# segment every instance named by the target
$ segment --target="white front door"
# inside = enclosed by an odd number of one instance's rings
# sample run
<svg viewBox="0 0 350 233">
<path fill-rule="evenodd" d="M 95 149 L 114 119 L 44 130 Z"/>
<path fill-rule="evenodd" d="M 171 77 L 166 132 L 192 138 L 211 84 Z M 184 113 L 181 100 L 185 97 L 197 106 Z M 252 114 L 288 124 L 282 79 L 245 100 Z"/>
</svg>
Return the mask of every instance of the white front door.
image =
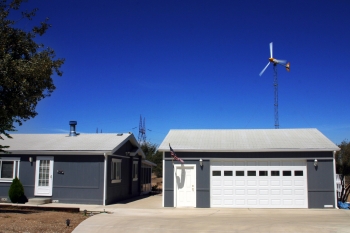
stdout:
<svg viewBox="0 0 350 233">
<path fill-rule="evenodd" d="M 53 178 L 53 164 L 54 162 L 53 157 L 37 157 L 36 162 L 35 184 L 35 189 L 34 194 L 37 196 L 52 196 Z"/>
<path fill-rule="evenodd" d="M 196 172 L 195 165 L 175 165 L 175 191 L 176 189 L 175 202 L 176 200 L 175 206 L 180 207 L 196 207 Z"/>
</svg>

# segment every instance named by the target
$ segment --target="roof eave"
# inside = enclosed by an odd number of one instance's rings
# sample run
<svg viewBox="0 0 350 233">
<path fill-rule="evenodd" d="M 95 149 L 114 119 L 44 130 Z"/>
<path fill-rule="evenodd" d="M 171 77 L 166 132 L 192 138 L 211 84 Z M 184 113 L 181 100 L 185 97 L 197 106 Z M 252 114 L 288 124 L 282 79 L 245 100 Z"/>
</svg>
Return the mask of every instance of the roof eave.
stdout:
<svg viewBox="0 0 350 233">
<path fill-rule="evenodd" d="M 329 151 L 331 152 L 340 150 L 340 148 L 287 148 L 275 149 L 265 148 L 263 149 L 239 149 L 235 150 L 229 149 L 225 150 L 225 149 L 220 150 L 216 149 L 174 149 L 175 152 L 314 152 Z M 158 151 L 163 152 L 170 152 L 170 150 L 168 149 L 158 149 Z"/>
<path fill-rule="evenodd" d="M 141 148 L 141 147 L 132 133 L 127 137 L 117 146 L 111 151 L 111 154 L 115 153 L 120 147 L 126 143 L 126 141 L 130 141 L 134 146 L 138 147 L 137 152 L 136 150 L 135 155 L 137 154 L 141 156 L 144 160 L 146 157 L 144 153 Z"/>
<path fill-rule="evenodd" d="M 12 155 L 16 155 L 23 154 L 21 155 L 27 154 L 46 155 L 98 155 L 111 154 L 109 150 L 100 151 L 102 150 L 96 151 L 73 151 L 69 150 L 65 151 L 49 150 L 6 150 L 11 153 L 2 153 L 0 154 L 1 156 Z"/>
</svg>

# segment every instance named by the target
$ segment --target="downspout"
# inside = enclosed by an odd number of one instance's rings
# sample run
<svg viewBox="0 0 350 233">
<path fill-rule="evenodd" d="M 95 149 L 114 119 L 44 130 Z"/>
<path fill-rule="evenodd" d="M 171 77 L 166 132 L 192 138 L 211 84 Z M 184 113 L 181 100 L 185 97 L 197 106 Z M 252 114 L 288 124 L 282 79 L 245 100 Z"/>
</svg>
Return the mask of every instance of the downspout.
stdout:
<svg viewBox="0 0 350 233">
<path fill-rule="evenodd" d="M 165 181 L 166 183 L 165 176 L 165 153 L 163 150 L 163 156 L 162 171 L 162 175 L 163 179 L 162 186 L 162 207 L 164 207 L 164 203 L 165 189 Z"/>
<path fill-rule="evenodd" d="M 107 205 L 106 204 L 106 186 L 107 182 L 106 184 L 107 180 L 107 155 L 108 154 L 104 153 L 104 180 L 103 195 L 103 206 Z"/>
<path fill-rule="evenodd" d="M 338 209 L 339 209 L 337 205 L 337 191 L 336 176 L 336 166 L 335 157 L 336 151 L 333 151 L 333 159 L 334 175 L 334 188 L 335 204 L 335 208 Z"/>
</svg>

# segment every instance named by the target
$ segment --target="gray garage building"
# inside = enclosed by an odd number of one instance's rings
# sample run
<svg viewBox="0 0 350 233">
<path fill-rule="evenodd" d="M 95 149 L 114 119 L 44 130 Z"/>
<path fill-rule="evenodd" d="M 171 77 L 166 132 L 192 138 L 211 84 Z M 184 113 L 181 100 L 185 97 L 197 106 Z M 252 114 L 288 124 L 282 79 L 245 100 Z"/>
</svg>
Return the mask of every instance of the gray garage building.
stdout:
<svg viewBox="0 0 350 233">
<path fill-rule="evenodd" d="M 180 207 L 184 206 L 204 208 L 215 207 L 248 208 L 336 208 L 335 169 L 335 152 L 340 149 L 319 131 L 315 129 L 271 129 L 229 130 L 170 130 L 158 149 L 163 152 L 163 207 Z M 173 160 L 169 148 L 169 143 L 178 157 L 182 159 L 184 163 Z"/>
<path fill-rule="evenodd" d="M 132 133 L 108 134 L 76 134 L 75 129 L 76 122 L 72 122 L 70 135 L 58 134 L 12 134 L 13 139 L 4 138 L 1 142 L 2 145 L 9 145 L 11 154 L 0 154 L 0 197 L 2 201 L 9 201 L 8 191 L 13 179 L 17 176 L 24 186 L 25 194 L 28 199 L 40 197 L 49 199 L 55 202 L 63 203 L 94 204 L 105 205 L 113 203 L 151 191 L 151 176 L 152 168 L 155 164 L 145 160 L 145 156 L 139 144 Z"/>
</svg>

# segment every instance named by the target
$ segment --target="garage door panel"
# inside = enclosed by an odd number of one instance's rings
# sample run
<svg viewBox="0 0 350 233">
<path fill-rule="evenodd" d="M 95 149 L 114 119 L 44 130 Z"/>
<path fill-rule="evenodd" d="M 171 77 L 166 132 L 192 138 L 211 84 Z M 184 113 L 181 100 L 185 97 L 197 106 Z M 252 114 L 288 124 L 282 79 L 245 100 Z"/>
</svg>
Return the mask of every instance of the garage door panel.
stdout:
<svg viewBox="0 0 350 233">
<path fill-rule="evenodd" d="M 242 199 L 237 199 L 235 200 L 235 204 L 238 206 L 242 206 L 246 205 L 246 199 L 240 198 Z"/>
<path fill-rule="evenodd" d="M 292 195 L 293 194 L 293 190 L 291 189 L 283 189 L 282 192 L 283 195 Z"/>
<path fill-rule="evenodd" d="M 300 186 L 304 187 L 305 185 L 305 184 L 304 180 L 295 180 L 294 182 L 294 186 Z"/>
<path fill-rule="evenodd" d="M 227 205 L 233 205 L 234 201 L 233 203 L 233 200 L 224 200 L 224 204 Z"/>
<path fill-rule="evenodd" d="M 270 202 L 269 199 L 260 199 L 259 201 L 259 205 L 269 205 Z"/>
<path fill-rule="evenodd" d="M 295 189 L 294 192 L 295 195 L 304 195 L 305 193 L 305 189 Z"/>
<path fill-rule="evenodd" d="M 256 186 L 257 184 L 257 180 L 248 180 L 247 183 L 248 188 L 250 186 Z"/>
<path fill-rule="evenodd" d="M 233 189 L 225 189 L 224 191 L 224 195 L 233 195 L 234 193 Z"/>
<path fill-rule="evenodd" d="M 245 195 L 245 189 L 236 189 L 236 195 Z"/>
<path fill-rule="evenodd" d="M 272 195 L 280 195 L 281 194 L 281 190 L 279 189 L 270 189 L 271 196 Z"/>
<path fill-rule="evenodd" d="M 275 186 L 280 187 L 281 185 L 281 181 L 279 180 L 272 180 L 271 179 L 270 184 L 272 187 Z"/>
<path fill-rule="evenodd" d="M 235 184 L 237 187 L 241 186 L 245 186 L 245 181 L 241 180 L 237 180 L 236 179 Z"/>
<path fill-rule="evenodd" d="M 283 199 L 283 205 L 290 206 L 293 204 L 293 200 L 291 199 Z"/>
<path fill-rule="evenodd" d="M 248 205 L 256 205 L 257 203 L 257 199 L 248 199 L 247 202 Z"/>
<path fill-rule="evenodd" d="M 259 189 L 259 195 L 268 195 L 269 194 L 269 190 L 267 189 Z"/>
<path fill-rule="evenodd" d="M 214 167 L 211 163 L 211 207 L 262 208 L 307 208 L 308 205 L 307 200 L 306 161 L 279 161 L 275 160 L 271 161 L 218 161 Z M 216 172 L 214 177 L 213 169 L 220 172 Z"/>
<path fill-rule="evenodd" d="M 277 206 L 281 205 L 281 200 L 279 199 L 271 199 L 270 203 L 272 204 L 270 205 Z"/>
<path fill-rule="evenodd" d="M 257 190 L 255 189 L 247 189 L 247 195 L 256 195 L 257 194 Z"/>
<path fill-rule="evenodd" d="M 283 180 L 282 182 L 282 186 L 287 187 L 285 186 L 289 187 L 287 186 L 292 186 L 292 180 Z"/>
<path fill-rule="evenodd" d="M 214 180 L 212 181 L 212 185 L 213 187 L 217 186 L 221 187 L 221 182 L 222 184 L 221 180 Z"/>
<path fill-rule="evenodd" d="M 224 182 L 223 182 L 225 187 L 228 186 L 233 186 L 233 180 L 224 180 Z"/>
<path fill-rule="evenodd" d="M 259 182 L 259 186 L 263 186 L 261 187 L 265 186 L 268 186 L 268 182 L 269 184 L 268 180 L 260 180 Z"/>
</svg>

